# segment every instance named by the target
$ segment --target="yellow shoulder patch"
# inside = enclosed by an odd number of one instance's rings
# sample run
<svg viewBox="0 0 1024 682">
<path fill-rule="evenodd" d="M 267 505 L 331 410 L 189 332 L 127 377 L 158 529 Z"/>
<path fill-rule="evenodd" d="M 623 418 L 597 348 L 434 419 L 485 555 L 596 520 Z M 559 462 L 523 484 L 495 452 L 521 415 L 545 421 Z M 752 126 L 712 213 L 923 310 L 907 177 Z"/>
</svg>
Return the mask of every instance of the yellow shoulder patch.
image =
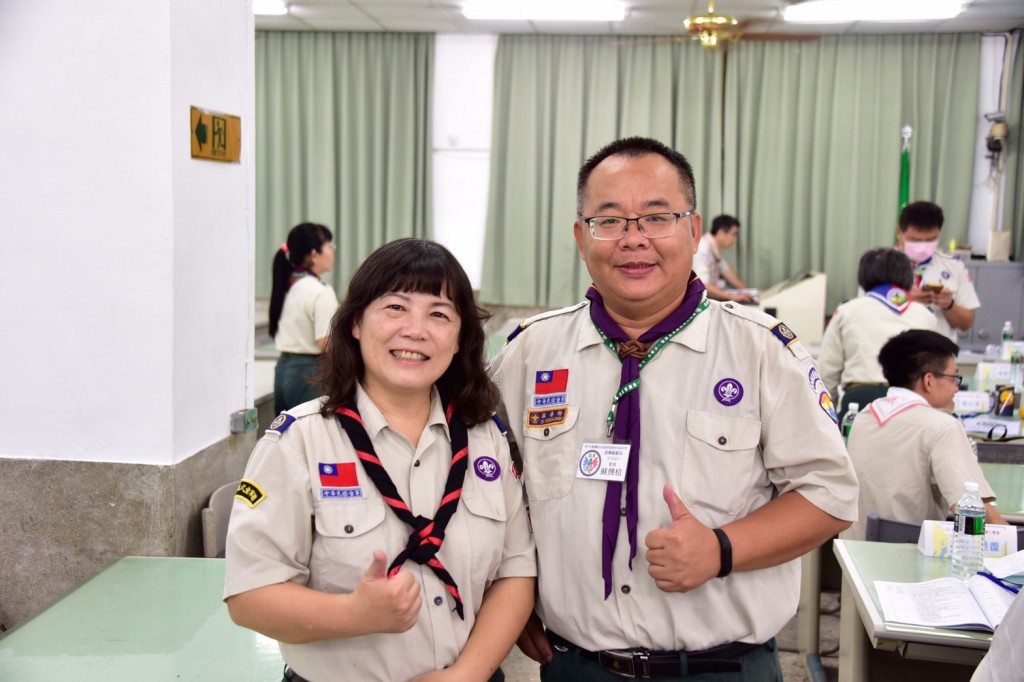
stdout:
<svg viewBox="0 0 1024 682">
<path fill-rule="evenodd" d="M 245 501 L 252 509 L 266 498 L 266 494 L 260 486 L 254 482 L 242 478 L 234 496 Z"/>
</svg>

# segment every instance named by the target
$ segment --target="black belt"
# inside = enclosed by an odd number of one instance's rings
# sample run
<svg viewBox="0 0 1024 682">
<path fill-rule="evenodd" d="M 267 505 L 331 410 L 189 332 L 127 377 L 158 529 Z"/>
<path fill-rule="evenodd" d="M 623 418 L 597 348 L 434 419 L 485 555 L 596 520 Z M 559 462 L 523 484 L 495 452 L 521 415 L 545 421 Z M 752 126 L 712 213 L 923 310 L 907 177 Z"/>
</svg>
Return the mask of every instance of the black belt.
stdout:
<svg viewBox="0 0 1024 682">
<path fill-rule="evenodd" d="M 284 671 L 284 679 L 290 682 L 308 682 L 310 681 L 301 676 L 292 669 L 286 665 Z"/>
<path fill-rule="evenodd" d="M 696 652 L 679 651 L 675 652 L 638 649 L 593 652 L 581 648 L 548 629 L 547 636 L 552 645 L 572 650 L 585 659 L 593 661 L 609 672 L 627 678 L 674 677 L 724 672 L 737 672 L 742 670 L 742 662 L 733 659 L 763 645 L 735 642 Z"/>
</svg>

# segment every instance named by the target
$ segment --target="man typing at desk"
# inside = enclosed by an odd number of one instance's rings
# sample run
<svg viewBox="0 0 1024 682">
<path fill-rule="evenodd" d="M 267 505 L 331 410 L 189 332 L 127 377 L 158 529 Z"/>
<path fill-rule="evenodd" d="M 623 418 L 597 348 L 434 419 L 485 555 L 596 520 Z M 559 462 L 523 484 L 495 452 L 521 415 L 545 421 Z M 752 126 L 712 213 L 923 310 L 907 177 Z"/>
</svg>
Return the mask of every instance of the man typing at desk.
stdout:
<svg viewBox="0 0 1024 682">
<path fill-rule="evenodd" d="M 704 284 L 710 299 L 748 303 L 754 302 L 754 296 L 748 292 L 731 292 L 724 289 L 726 285 L 734 289 L 747 289 L 746 285 L 724 259 L 720 251 L 731 247 L 737 242 L 740 223 L 735 217 L 723 214 L 714 218 L 710 232 L 703 235 L 698 245 L 693 264 L 694 271 Z"/>
</svg>

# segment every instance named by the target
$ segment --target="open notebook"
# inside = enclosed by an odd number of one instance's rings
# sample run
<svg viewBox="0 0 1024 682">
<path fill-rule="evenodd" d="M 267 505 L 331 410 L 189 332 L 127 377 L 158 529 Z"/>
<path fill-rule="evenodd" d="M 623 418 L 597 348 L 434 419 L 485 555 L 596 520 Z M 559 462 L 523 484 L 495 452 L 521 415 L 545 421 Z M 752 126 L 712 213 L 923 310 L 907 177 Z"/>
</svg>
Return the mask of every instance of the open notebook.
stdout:
<svg viewBox="0 0 1024 682">
<path fill-rule="evenodd" d="M 945 578 L 918 583 L 901 583 L 878 581 L 874 583 L 883 612 L 883 618 L 889 622 L 931 627 L 994 632 L 1001 622 L 1014 598 L 1013 593 L 980 575 L 975 575 L 965 582 L 952 578 Z"/>
</svg>

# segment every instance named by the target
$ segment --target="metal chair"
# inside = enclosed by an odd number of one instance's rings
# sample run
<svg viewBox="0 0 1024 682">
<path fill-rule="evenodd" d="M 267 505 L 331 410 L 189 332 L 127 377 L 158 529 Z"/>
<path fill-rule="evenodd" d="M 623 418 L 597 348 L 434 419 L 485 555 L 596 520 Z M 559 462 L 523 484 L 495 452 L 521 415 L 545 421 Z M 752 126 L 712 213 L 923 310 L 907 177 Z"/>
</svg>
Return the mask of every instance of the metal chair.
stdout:
<svg viewBox="0 0 1024 682">
<path fill-rule="evenodd" d="M 868 541 L 894 543 L 917 543 L 922 525 L 898 521 L 881 517 L 876 512 L 868 512 L 865 538 Z"/>
<path fill-rule="evenodd" d="M 206 508 L 202 509 L 201 515 L 203 536 L 204 556 L 208 558 L 224 558 L 227 531 L 234 494 L 238 490 L 239 481 L 235 481 L 225 484 L 213 492 Z"/>
</svg>

